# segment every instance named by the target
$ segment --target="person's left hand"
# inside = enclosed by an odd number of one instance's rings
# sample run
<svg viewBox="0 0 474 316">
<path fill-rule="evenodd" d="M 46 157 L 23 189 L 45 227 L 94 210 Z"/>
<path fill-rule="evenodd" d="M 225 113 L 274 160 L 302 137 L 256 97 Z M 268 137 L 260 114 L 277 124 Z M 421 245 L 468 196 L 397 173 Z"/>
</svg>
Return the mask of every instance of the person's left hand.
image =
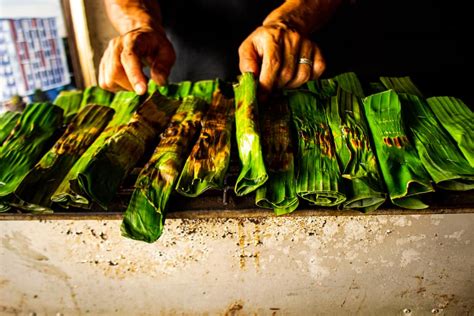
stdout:
<svg viewBox="0 0 474 316">
<path fill-rule="evenodd" d="M 239 48 L 240 68 L 240 72 L 253 72 L 259 79 L 261 92 L 265 95 L 269 94 L 274 88 L 295 88 L 312 79 L 316 79 L 321 76 L 325 68 L 325 61 L 318 46 L 313 42 L 296 31 L 282 23 L 276 23 L 259 27 L 245 39 Z M 309 63 L 301 63 L 301 59 L 307 60 Z"/>
</svg>

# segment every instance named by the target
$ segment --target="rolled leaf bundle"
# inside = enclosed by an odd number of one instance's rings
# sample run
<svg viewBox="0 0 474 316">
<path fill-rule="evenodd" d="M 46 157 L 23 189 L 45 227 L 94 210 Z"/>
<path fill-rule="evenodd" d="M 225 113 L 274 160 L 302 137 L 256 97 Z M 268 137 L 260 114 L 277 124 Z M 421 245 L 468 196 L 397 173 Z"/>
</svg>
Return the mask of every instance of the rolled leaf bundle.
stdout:
<svg viewBox="0 0 474 316">
<path fill-rule="evenodd" d="M 223 94 L 220 88 L 215 91 L 211 104 L 203 121 L 200 135 L 187 160 L 179 178 L 176 188 L 178 192 L 186 196 L 195 197 L 209 189 L 223 189 L 225 175 L 229 166 L 230 159 L 231 145 L 232 127 L 234 119 L 234 99 Z"/>
<path fill-rule="evenodd" d="M 91 104 L 107 106 L 112 102 L 114 94 L 111 92 L 105 90 L 97 86 L 91 86 L 87 88 L 86 88 L 83 93 L 81 103 L 79 108 L 81 108 L 87 105 Z"/>
<path fill-rule="evenodd" d="M 64 116 L 66 119 L 66 121 L 70 121 L 74 115 L 78 112 L 81 106 L 82 97 L 83 93 L 79 90 L 69 90 L 67 91 L 61 91 L 54 101 L 53 104 L 54 104 L 62 108 L 64 112 Z"/>
<path fill-rule="evenodd" d="M 291 134 L 291 119 L 290 112 L 286 98 L 281 97 L 279 98 L 274 98 L 265 104 L 265 114 L 261 120 L 264 158 L 269 178 L 264 185 L 258 188 L 256 194 L 256 205 L 261 207 L 273 209 L 276 215 L 281 215 L 291 213 L 298 207 L 299 203 L 296 191 L 296 183 L 294 153 Z"/>
<path fill-rule="evenodd" d="M 406 134 L 402 118 L 401 104 L 398 96 L 392 89 L 384 92 L 372 95 L 364 99 L 364 106 L 367 119 L 372 135 L 378 160 L 390 198 L 393 204 L 406 208 L 413 209 L 422 209 L 428 207 L 417 196 L 421 194 L 433 191 L 430 178 L 417 155 L 416 150 L 411 144 Z"/>
<path fill-rule="evenodd" d="M 326 98 L 330 98 L 332 96 L 336 95 L 337 82 L 332 79 L 319 79 L 317 80 L 308 81 L 300 90 L 302 90 L 306 89 L 315 94 L 322 99 Z"/>
<path fill-rule="evenodd" d="M 315 205 L 326 206 L 334 206 L 344 202 L 346 198 L 342 190 L 342 179 L 335 151 L 332 135 L 325 116 L 325 107 L 312 93 L 300 91 L 289 94 L 289 102 L 293 123 L 298 137 L 297 170 L 297 184 L 296 191 L 299 196 Z"/>
<path fill-rule="evenodd" d="M 449 135 L 441 126 L 434 114 L 424 100 L 416 96 L 407 94 L 400 95 L 406 120 L 407 126 L 410 130 L 416 148 L 421 161 L 433 180 L 439 188 L 450 190 L 468 190 L 474 188 L 474 169 L 464 157 L 455 143 Z"/>
<path fill-rule="evenodd" d="M 15 191 L 28 172 L 38 161 L 51 146 L 59 135 L 57 132 L 61 125 L 63 120 L 63 110 L 60 108 L 50 103 L 34 103 L 28 105 L 22 114 L 16 126 L 0 148 L 0 200 L 4 199 Z"/>
<path fill-rule="evenodd" d="M 169 197 L 174 188 L 182 167 L 200 130 L 200 124 L 206 104 L 203 100 L 195 97 L 186 97 L 172 118 L 150 160 L 142 170 L 137 179 L 130 203 L 125 213 L 121 228 L 122 235 L 134 239 L 149 242 L 155 242 L 162 233 L 165 214 Z"/>
<path fill-rule="evenodd" d="M 378 167 L 375 153 L 370 143 L 370 132 L 365 118 L 363 106 L 356 95 L 347 92 L 339 85 L 337 95 L 331 98 L 331 102 L 327 112 L 328 119 L 335 145 L 337 156 L 341 165 L 342 177 L 346 179 L 345 184 L 347 200 L 344 202 L 343 207 L 349 209 L 358 209 L 362 211 L 372 211 L 378 208 L 386 200 L 386 196 L 383 185 L 383 180 Z"/>
<path fill-rule="evenodd" d="M 241 170 L 235 185 L 235 193 L 239 196 L 245 195 L 255 190 L 259 187 L 263 185 L 268 178 L 264 163 L 260 139 L 258 119 L 258 107 L 256 95 L 257 84 L 252 73 L 243 73 L 239 78 L 239 83 L 234 86 L 235 102 L 236 108 L 235 112 L 237 145 L 241 164 Z"/>
<path fill-rule="evenodd" d="M 464 156 L 468 161 L 471 167 L 474 167 L 474 114 L 462 100 L 452 97 L 433 97 L 427 99 L 427 102 L 441 124 L 447 131 L 455 141 Z"/>
<path fill-rule="evenodd" d="M 0 147 L 1 147 L 3 143 L 7 138 L 16 125 L 21 115 L 19 112 L 7 111 L 8 112 L 1 113 L 0 116 Z"/>
<path fill-rule="evenodd" d="M 153 80 L 150 80 L 148 84 L 148 94 L 153 95 L 157 91 L 162 95 L 170 98 L 177 99 L 181 99 L 187 96 L 191 93 L 192 83 L 191 81 L 184 81 L 177 83 L 172 83 L 162 86 L 157 85 Z"/>
<path fill-rule="evenodd" d="M 217 81 L 215 80 L 201 80 L 203 81 L 198 81 L 193 84 L 191 90 L 190 95 L 204 99 L 209 105 L 212 101 L 213 95 L 213 93 L 216 89 L 217 85 Z"/>
<path fill-rule="evenodd" d="M 404 93 L 414 95 L 423 98 L 423 96 L 421 92 L 413 82 L 410 77 L 406 76 L 407 77 L 380 77 L 380 80 L 384 86 L 388 89 L 394 90 L 397 93 Z"/>
<path fill-rule="evenodd" d="M 109 107 L 98 105 L 88 105 L 81 109 L 69 125 L 64 133 L 55 144 L 42 158 L 26 176 L 16 190 L 16 195 L 23 201 L 33 205 L 28 209 L 40 211 L 44 208 L 49 208 L 51 204 L 51 196 L 56 190 L 73 165 L 81 156 L 93 142 L 106 126 L 113 116 L 114 110 Z M 41 206 L 37 208 L 34 206 Z"/>
<path fill-rule="evenodd" d="M 339 87 L 344 91 L 352 94 L 359 98 L 361 98 L 365 97 L 363 89 L 361 84 L 357 76 L 354 72 L 348 72 L 336 76 L 335 78 L 334 76 L 334 81 L 336 81 L 338 86 Z"/>
<path fill-rule="evenodd" d="M 142 104 L 126 125 L 119 126 L 115 134 L 107 139 L 103 146 L 98 149 L 88 164 L 78 173 L 77 182 L 78 188 L 72 188 L 76 192 L 82 192 L 85 194 L 76 196 L 75 203 L 88 205 L 89 199 L 99 204 L 102 208 L 107 209 L 117 192 L 125 177 L 129 174 L 146 152 L 151 151 L 158 141 L 158 136 L 166 126 L 179 104 L 179 101 L 170 99 L 163 96 L 156 92 Z"/>
</svg>

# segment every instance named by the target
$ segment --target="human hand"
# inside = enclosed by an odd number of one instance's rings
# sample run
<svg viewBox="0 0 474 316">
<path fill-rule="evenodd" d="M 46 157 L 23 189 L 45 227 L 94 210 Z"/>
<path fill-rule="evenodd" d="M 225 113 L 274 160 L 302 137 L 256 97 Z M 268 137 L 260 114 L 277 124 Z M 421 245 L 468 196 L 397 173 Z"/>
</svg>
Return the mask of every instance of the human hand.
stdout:
<svg viewBox="0 0 474 316">
<path fill-rule="evenodd" d="M 164 31 L 151 28 L 142 27 L 130 31 L 111 40 L 101 60 L 99 75 L 99 83 L 102 88 L 112 91 L 125 90 L 133 90 L 138 94 L 143 95 L 147 90 L 147 79 L 142 69 L 143 65 L 142 62 L 146 63 L 151 68 L 151 78 L 157 83 L 161 85 L 165 84 L 176 58 L 174 50 Z"/>
<path fill-rule="evenodd" d="M 325 61 L 318 46 L 299 32 L 282 23 L 275 23 L 258 27 L 255 31 L 246 38 L 239 48 L 240 68 L 240 72 L 252 72 L 259 78 L 261 93 L 266 96 L 275 88 L 295 88 L 312 79 L 317 79 L 323 72 L 325 68 Z M 313 64 L 301 63 L 300 58 L 308 59 Z"/>
</svg>

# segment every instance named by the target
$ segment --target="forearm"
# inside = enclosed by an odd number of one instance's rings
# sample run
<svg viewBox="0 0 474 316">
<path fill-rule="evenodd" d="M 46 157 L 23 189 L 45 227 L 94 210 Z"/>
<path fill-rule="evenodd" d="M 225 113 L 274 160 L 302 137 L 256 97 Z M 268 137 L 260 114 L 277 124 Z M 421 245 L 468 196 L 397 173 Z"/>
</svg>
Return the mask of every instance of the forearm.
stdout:
<svg viewBox="0 0 474 316">
<path fill-rule="evenodd" d="M 307 35 L 321 28 L 331 17 L 342 2 L 342 0 L 287 0 L 279 7 L 270 13 L 264 21 L 262 25 L 283 24 L 291 27 L 303 34 Z"/>
<path fill-rule="evenodd" d="M 161 14 L 159 6 L 156 0 L 104 0 L 108 17 L 115 28 L 121 35 L 137 28 L 144 28 L 161 29 Z"/>
</svg>

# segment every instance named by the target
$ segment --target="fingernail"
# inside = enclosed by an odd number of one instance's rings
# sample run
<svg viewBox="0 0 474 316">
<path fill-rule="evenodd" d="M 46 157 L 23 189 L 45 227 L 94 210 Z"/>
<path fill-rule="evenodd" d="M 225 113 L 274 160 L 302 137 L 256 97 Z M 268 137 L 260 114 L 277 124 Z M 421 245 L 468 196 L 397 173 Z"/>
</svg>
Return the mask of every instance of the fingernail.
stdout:
<svg viewBox="0 0 474 316">
<path fill-rule="evenodd" d="M 140 95 L 144 94 L 146 91 L 146 86 L 142 83 L 137 83 L 134 87 L 136 93 Z"/>
</svg>

